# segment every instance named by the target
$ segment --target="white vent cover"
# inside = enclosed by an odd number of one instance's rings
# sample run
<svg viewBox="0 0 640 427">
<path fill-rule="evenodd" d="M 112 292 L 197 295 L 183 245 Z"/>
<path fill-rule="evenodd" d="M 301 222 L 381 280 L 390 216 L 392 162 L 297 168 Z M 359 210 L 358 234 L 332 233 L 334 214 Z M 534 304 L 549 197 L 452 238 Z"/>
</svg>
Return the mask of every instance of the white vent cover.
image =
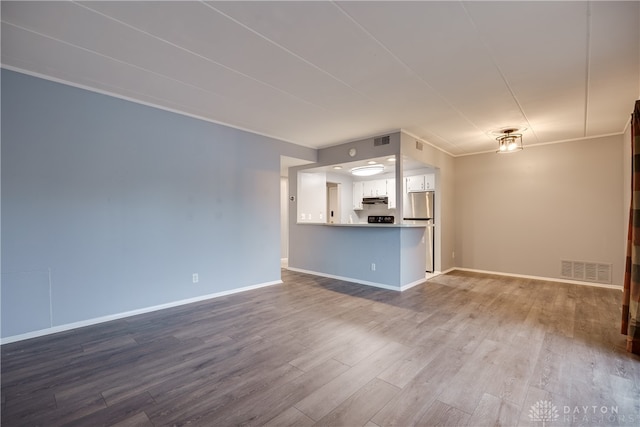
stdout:
<svg viewBox="0 0 640 427">
<path fill-rule="evenodd" d="M 573 276 L 573 263 L 570 261 L 561 261 L 561 277 L 570 278 L 574 277 Z"/>
<path fill-rule="evenodd" d="M 612 279 L 611 274 L 612 264 L 608 263 L 601 263 L 576 261 L 561 260 L 561 277 L 570 279 L 607 284 L 611 284 Z"/>
<path fill-rule="evenodd" d="M 612 265 L 610 264 L 599 264 L 601 263 L 597 264 L 597 276 L 596 281 L 600 283 L 604 283 L 611 284 L 612 282 L 612 278 L 611 273 Z"/>
</svg>

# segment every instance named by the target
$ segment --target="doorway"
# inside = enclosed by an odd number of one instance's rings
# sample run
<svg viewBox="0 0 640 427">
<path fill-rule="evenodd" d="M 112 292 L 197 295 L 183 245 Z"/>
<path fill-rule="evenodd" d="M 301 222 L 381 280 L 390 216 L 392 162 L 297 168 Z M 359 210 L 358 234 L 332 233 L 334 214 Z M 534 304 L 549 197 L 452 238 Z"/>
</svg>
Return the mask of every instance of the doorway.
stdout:
<svg viewBox="0 0 640 427">
<path fill-rule="evenodd" d="M 337 183 L 327 182 L 327 224 L 338 224 L 342 223 L 341 216 L 341 205 L 340 201 L 341 197 L 341 184 Z"/>
<path fill-rule="evenodd" d="M 289 188 L 289 168 L 302 165 L 313 163 L 312 161 L 280 155 L 280 232 L 281 242 L 280 248 L 281 256 L 281 267 L 287 267 L 289 254 L 289 230 L 290 224 L 289 209 L 292 204 L 290 199 Z M 293 219 L 295 222 L 295 212 Z"/>
</svg>

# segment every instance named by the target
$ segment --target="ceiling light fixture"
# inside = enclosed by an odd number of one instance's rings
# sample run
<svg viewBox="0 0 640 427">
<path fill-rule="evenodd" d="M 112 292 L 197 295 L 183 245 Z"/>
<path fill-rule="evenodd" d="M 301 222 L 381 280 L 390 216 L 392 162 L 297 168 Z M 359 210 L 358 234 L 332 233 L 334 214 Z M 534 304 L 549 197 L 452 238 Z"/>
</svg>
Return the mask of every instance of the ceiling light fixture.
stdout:
<svg viewBox="0 0 640 427">
<path fill-rule="evenodd" d="M 522 134 L 516 133 L 519 130 L 515 128 L 508 128 L 500 131 L 501 135 L 496 138 L 498 142 L 498 149 L 496 152 L 500 154 L 506 153 L 510 153 L 522 150 L 523 148 L 522 138 Z"/>
<path fill-rule="evenodd" d="M 370 176 L 382 173 L 384 170 L 384 166 L 381 164 L 375 164 L 373 165 L 363 166 L 354 168 L 350 171 L 352 175 L 359 176 Z"/>
<path fill-rule="evenodd" d="M 342 168 L 342 166 L 336 165 L 338 166 L 333 166 L 333 169 L 336 170 L 341 170 Z"/>
</svg>

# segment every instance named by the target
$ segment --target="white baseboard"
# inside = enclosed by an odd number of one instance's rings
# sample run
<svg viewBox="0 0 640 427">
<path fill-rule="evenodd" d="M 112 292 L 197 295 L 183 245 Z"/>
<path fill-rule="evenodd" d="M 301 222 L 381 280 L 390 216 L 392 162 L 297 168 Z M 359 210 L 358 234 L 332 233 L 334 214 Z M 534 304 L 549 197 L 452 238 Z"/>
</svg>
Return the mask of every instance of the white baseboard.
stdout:
<svg viewBox="0 0 640 427">
<path fill-rule="evenodd" d="M 281 284 L 281 280 L 268 282 L 196 297 L 129 311 L 100 317 L 62 325 L 8 337 L 0 338 L 0 345 L 57 333 L 92 325 L 174 307 L 256 289 Z M 434 275 L 446 274 L 457 270 L 471 272 L 544 281 L 548 281 L 619 290 L 623 290 L 623 286 L 579 281 L 539 276 L 526 275 L 457 267 L 453 267 L 441 272 L 434 272 Z M 361 284 L 394 291 L 404 291 L 423 283 L 429 279 L 421 279 L 399 287 L 373 282 L 290 267 L 285 267 L 289 270 Z"/>
<path fill-rule="evenodd" d="M 623 286 L 609 284 L 605 284 L 590 282 L 571 280 L 558 278 L 538 276 L 526 275 L 512 273 L 508 273 L 474 269 L 458 267 L 454 267 L 444 272 L 443 274 L 456 270 L 461 271 L 474 272 L 479 273 L 521 278 L 543 281 L 547 281 L 563 283 L 602 288 L 619 290 L 623 290 Z"/>
<path fill-rule="evenodd" d="M 403 291 L 402 287 L 388 285 L 380 283 L 361 280 L 348 277 L 334 275 L 308 270 L 291 267 L 287 267 L 287 269 L 292 271 L 324 277 L 356 283 L 379 288 L 390 290 L 399 291 Z M 405 285 L 410 287 L 425 281 L 423 279 L 417 283 L 413 284 Z"/>
<path fill-rule="evenodd" d="M 423 278 L 400 287 L 400 291 L 404 291 L 421 284 L 423 284 L 428 280 L 427 278 Z"/>
<path fill-rule="evenodd" d="M 282 280 L 277 280 L 230 290 L 200 296 L 158 305 L 105 316 L 66 324 L 13 336 L 2 338 L 0 340 L 0 345 L 6 344 L 61 332 L 115 320 L 174 307 L 216 298 L 224 296 L 274 285 L 283 284 Z"/>
</svg>

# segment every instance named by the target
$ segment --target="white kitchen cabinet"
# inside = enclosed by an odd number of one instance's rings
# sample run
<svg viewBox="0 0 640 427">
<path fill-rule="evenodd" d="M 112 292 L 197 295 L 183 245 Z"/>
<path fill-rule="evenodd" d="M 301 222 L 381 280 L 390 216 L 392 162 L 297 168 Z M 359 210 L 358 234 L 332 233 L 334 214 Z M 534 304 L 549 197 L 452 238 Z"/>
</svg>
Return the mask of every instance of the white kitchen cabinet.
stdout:
<svg viewBox="0 0 640 427">
<path fill-rule="evenodd" d="M 362 199 L 364 195 L 364 182 L 360 181 L 356 182 L 353 182 L 353 210 L 362 210 L 363 208 Z"/>
<path fill-rule="evenodd" d="M 395 209 L 396 207 L 396 196 L 395 179 L 387 179 L 386 182 L 386 194 L 388 197 L 388 209 Z"/>
<path fill-rule="evenodd" d="M 362 202 L 362 197 L 389 197 L 388 209 L 396 209 L 395 190 L 395 179 L 380 179 L 382 180 L 358 181 L 353 183 L 353 210 L 359 210 L 363 209 Z"/>
<path fill-rule="evenodd" d="M 406 191 L 409 192 L 424 191 L 435 190 L 435 174 L 428 174 L 426 175 L 420 175 L 410 176 L 406 178 Z"/>
<path fill-rule="evenodd" d="M 425 175 L 425 190 L 434 190 L 435 188 L 435 175 L 433 174 L 427 174 L 429 175 Z"/>
<path fill-rule="evenodd" d="M 376 196 L 388 196 L 388 180 L 382 179 L 384 180 L 379 180 L 375 181 L 374 187 L 376 192 Z"/>
<path fill-rule="evenodd" d="M 369 181 L 363 181 L 363 193 L 364 197 L 377 197 L 386 196 L 387 194 L 386 180 L 373 180 Z"/>
<path fill-rule="evenodd" d="M 425 175 L 417 175 L 411 176 L 406 177 L 406 192 L 425 191 Z"/>
<path fill-rule="evenodd" d="M 363 187 L 363 196 L 366 197 L 371 197 L 375 196 L 375 192 L 374 183 L 373 181 L 364 181 L 363 183 L 362 181 Z"/>
</svg>

